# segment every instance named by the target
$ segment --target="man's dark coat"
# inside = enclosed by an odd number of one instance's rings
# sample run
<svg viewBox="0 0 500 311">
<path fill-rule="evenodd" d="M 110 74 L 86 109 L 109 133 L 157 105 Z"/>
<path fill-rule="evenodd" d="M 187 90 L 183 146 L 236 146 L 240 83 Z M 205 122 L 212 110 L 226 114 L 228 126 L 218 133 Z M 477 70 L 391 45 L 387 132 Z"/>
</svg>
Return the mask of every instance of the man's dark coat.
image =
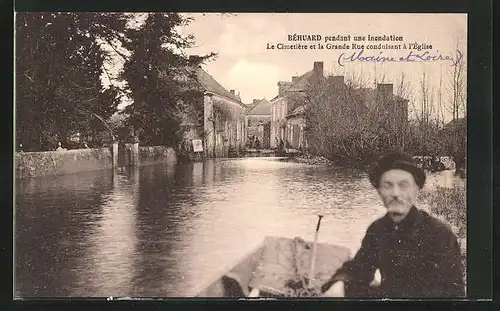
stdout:
<svg viewBox="0 0 500 311">
<path fill-rule="evenodd" d="M 461 262 L 460 248 L 456 237 L 448 226 L 425 212 L 413 207 L 408 214 L 400 224 L 394 223 L 388 214 L 372 223 L 367 230 L 360 249 L 352 260 L 345 263 L 322 289 L 326 291 L 335 281 L 344 280 L 346 287 L 346 296 L 359 297 L 420 297 L 465 297 L 463 278 L 463 270 Z M 380 286 L 376 289 L 369 288 L 369 284 L 373 279 L 376 269 L 379 269 L 382 278 Z"/>
</svg>

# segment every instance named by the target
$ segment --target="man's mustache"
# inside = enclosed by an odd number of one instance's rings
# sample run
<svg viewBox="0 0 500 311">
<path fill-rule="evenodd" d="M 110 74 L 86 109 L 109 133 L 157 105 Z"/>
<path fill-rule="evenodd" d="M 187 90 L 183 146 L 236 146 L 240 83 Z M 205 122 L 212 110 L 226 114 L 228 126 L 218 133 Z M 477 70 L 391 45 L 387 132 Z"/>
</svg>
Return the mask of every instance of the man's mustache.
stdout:
<svg viewBox="0 0 500 311">
<path fill-rule="evenodd" d="M 397 199 L 395 199 L 391 201 L 390 200 L 389 204 L 393 204 L 396 203 L 400 204 L 404 204 L 405 203 Z"/>
<path fill-rule="evenodd" d="M 402 216 L 403 214 L 404 213 L 396 212 L 390 212 L 388 213 L 392 216 Z"/>
</svg>

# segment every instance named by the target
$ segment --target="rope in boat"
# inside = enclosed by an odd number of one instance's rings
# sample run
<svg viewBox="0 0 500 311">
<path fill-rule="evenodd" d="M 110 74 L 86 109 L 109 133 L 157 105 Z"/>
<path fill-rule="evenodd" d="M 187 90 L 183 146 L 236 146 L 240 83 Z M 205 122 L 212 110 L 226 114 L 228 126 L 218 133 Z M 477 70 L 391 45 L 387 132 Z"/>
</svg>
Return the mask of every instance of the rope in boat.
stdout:
<svg viewBox="0 0 500 311">
<path fill-rule="evenodd" d="M 292 244 L 292 262 L 295 274 L 294 278 L 287 280 L 284 291 L 285 293 L 285 297 L 313 297 L 321 295 L 315 288 L 308 288 L 309 279 L 307 273 L 308 272 L 300 272 L 306 270 L 302 268 L 305 267 L 304 263 L 304 259 L 300 260 L 300 257 L 305 257 L 300 255 L 307 251 L 308 247 L 305 241 L 300 238 L 294 238 Z M 304 256 L 307 258 L 310 256 Z"/>
</svg>

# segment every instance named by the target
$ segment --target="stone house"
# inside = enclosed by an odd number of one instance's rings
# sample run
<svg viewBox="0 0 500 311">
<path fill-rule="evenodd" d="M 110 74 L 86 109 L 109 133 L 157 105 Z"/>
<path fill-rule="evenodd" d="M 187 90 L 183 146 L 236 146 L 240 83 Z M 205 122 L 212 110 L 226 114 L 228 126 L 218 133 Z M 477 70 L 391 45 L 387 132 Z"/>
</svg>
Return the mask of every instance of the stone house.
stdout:
<svg viewBox="0 0 500 311">
<path fill-rule="evenodd" d="M 245 117 L 246 107 L 241 101 L 239 94 L 236 94 L 234 89 L 229 91 L 218 82 L 200 66 L 187 70 L 194 70 L 196 79 L 197 89 L 202 92 L 202 96 L 203 114 L 202 121 L 195 118 L 193 113 L 185 113 L 183 124 L 187 129 L 186 140 L 198 139 L 202 139 L 205 156 L 210 157 L 227 157 L 230 151 L 244 148 L 246 141 Z M 200 126 L 200 122 L 203 122 L 203 134 L 201 135 L 195 129 Z"/>
<path fill-rule="evenodd" d="M 279 146 L 280 141 L 284 141 L 286 148 L 292 148 L 299 149 L 299 147 L 306 147 L 305 134 L 305 119 L 303 115 L 304 107 L 296 106 L 295 98 L 304 94 L 308 85 L 316 79 L 324 79 L 323 66 L 323 62 L 314 62 L 313 69 L 300 76 L 296 76 L 292 77 L 292 81 L 282 81 L 278 82 L 278 95 L 271 100 L 271 127 L 270 131 L 271 136 L 270 141 L 271 148 L 275 148 Z"/>
<path fill-rule="evenodd" d="M 278 146 L 280 140 L 282 140 L 287 148 L 299 149 L 308 147 L 306 131 L 307 122 L 305 116 L 306 109 L 314 109 L 314 107 L 306 107 L 301 101 L 296 99 L 305 95 L 308 86 L 313 85 L 320 80 L 328 79 L 329 85 L 342 88 L 347 88 L 344 78 L 344 76 L 333 76 L 325 77 L 323 70 L 323 62 L 314 62 L 313 69 L 300 76 L 293 76 L 291 82 L 287 81 L 282 81 L 278 82 L 278 95 L 271 100 L 271 147 L 274 148 Z M 361 88 L 353 90 L 359 113 L 369 112 L 378 114 L 379 122 L 387 122 L 387 126 L 391 127 L 393 132 L 401 131 L 408 121 L 408 100 L 400 97 L 393 94 L 393 84 L 377 84 L 377 89 L 367 88 Z"/>
<path fill-rule="evenodd" d="M 244 148 L 246 141 L 245 114 L 247 107 L 243 104 L 239 95 L 234 90 L 228 91 L 200 66 L 190 66 L 182 69 L 176 76 L 177 81 L 184 84 L 179 103 L 181 108 L 178 115 L 181 120 L 181 127 L 184 133 L 182 150 L 187 154 L 193 152 L 193 140 L 200 139 L 203 143 L 203 149 L 205 157 L 227 157 L 230 150 Z M 140 130 L 130 126 L 122 129 L 123 133 L 119 133 L 122 141 L 137 139 Z"/>
<path fill-rule="evenodd" d="M 248 105 L 248 106 L 245 118 L 245 126 L 247 130 L 247 139 L 251 137 L 256 137 L 260 141 L 260 145 L 262 149 L 266 149 L 270 148 L 270 139 L 271 135 L 270 131 L 271 125 L 271 104 L 268 100 L 264 99 L 254 99 L 252 103 Z"/>
</svg>

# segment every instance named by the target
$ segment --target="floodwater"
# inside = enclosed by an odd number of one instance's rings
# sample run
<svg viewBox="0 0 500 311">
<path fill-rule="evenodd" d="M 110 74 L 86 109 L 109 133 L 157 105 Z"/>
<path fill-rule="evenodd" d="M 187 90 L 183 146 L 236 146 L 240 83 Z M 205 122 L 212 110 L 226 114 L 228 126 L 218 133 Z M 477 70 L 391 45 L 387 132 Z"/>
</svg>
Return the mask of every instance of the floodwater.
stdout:
<svg viewBox="0 0 500 311">
<path fill-rule="evenodd" d="M 15 297 L 192 297 L 260 243 L 266 235 L 303 238 L 312 241 L 319 213 L 323 216 L 318 241 L 349 247 L 354 255 L 359 247 L 367 226 L 385 212 L 377 195 L 362 172 L 338 168 L 330 168 L 280 161 L 275 158 L 248 158 L 243 159 L 210 160 L 198 163 L 174 165 L 153 165 L 120 172 L 105 171 L 89 172 L 56 177 L 49 177 L 19 180 L 16 184 L 15 237 Z M 436 176 L 433 180 L 446 183 L 451 177 Z"/>
</svg>

